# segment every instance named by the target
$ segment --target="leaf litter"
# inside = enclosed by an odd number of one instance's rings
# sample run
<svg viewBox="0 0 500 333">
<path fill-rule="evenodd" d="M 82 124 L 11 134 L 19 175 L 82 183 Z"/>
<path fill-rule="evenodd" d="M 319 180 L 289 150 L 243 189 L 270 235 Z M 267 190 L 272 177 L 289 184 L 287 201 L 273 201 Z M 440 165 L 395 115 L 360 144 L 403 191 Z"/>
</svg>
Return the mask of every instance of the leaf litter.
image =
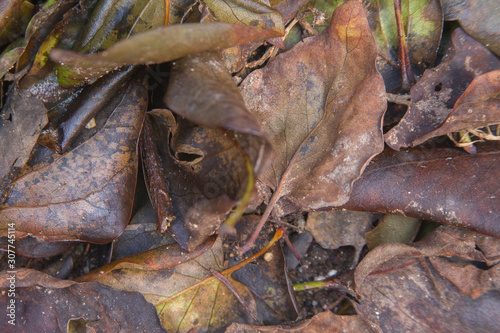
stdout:
<svg viewBox="0 0 500 333">
<path fill-rule="evenodd" d="M 9 11 L 23 3 L 22 24 L 2 30 L 4 40 L 1 101 L 3 155 L 0 216 L 3 250 L 11 244 L 8 231 L 15 223 L 17 255 L 42 259 L 19 260 L 20 266 L 45 267 L 47 273 L 80 281 L 56 280 L 35 271 L 18 269 L 19 300 L 23 304 L 45 304 L 51 314 L 26 324 L 55 331 L 86 329 L 129 332 L 131 327 L 152 331 L 248 332 L 261 331 L 385 331 L 397 326 L 418 331 L 475 329 L 493 332 L 500 324 L 486 313 L 498 308 L 498 193 L 497 143 L 474 143 L 475 155 L 460 150 L 445 134 L 473 143 L 475 132 L 482 141 L 498 137 L 498 72 L 493 2 L 419 1 L 259 1 L 119 1 L 119 7 L 109 0 L 51 1 L 40 7 L 12 0 L 7 2 Z M 404 99 L 401 80 L 415 72 L 408 114 L 384 139 L 395 149 L 424 144 L 396 152 L 383 146 L 382 127 L 388 91 L 391 104 Z M 371 217 L 358 225 L 339 219 L 336 232 L 329 221 L 314 227 L 315 242 L 306 231 L 319 216 L 349 216 L 350 212 L 326 212 L 341 209 L 364 211 Z M 279 244 L 268 243 L 276 224 L 288 243 L 301 258 L 288 267 Z M 442 61 L 453 25 L 442 19 L 460 21 L 452 37 L 452 46 Z M 454 226 L 428 231 L 431 221 Z M 404 122 L 419 129 L 417 133 L 400 131 Z M 6 303 L 8 284 L 3 284 L 1 301 Z M 35 318 L 19 306 L 19 316 Z M 384 214 L 412 215 L 411 220 Z M 61 310 L 61 301 L 76 305 Z M 96 304 L 97 312 L 83 305 Z M 6 269 L 7 253 L 0 266 Z M 261 249 L 259 258 L 249 256 Z M 97 279 L 107 287 L 88 281 Z"/>
</svg>

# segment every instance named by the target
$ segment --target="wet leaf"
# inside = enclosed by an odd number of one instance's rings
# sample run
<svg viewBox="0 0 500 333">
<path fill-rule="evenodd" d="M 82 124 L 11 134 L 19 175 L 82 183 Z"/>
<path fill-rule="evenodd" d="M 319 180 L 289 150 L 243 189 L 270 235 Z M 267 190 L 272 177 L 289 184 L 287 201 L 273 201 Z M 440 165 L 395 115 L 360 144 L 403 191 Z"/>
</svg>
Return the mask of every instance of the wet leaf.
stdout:
<svg viewBox="0 0 500 333">
<path fill-rule="evenodd" d="M 29 91 L 25 90 L 11 89 L 11 93 L 9 98 L 0 113 L 0 151 L 0 185 L 0 206 L 5 200 L 11 188 L 13 182 L 22 168 L 24 167 L 43 127 L 47 124 L 47 110 L 41 100 L 33 96 Z"/>
<path fill-rule="evenodd" d="M 345 246 L 352 246 L 355 248 L 354 261 L 351 265 L 353 268 L 358 262 L 361 251 L 366 243 L 364 234 L 372 229 L 372 223 L 376 222 L 376 217 L 372 214 L 361 212 L 339 211 L 329 211 L 327 212 L 310 212 L 308 215 L 306 228 L 313 236 L 316 242 L 326 249 L 336 249 Z"/>
<path fill-rule="evenodd" d="M 340 205 L 347 201 L 352 182 L 358 178 L 366 163 L 382 149 L 380 123 L 386 106 L 383 82 L 375 68 L 376 48 L 360 1 L 350 1 L 337 9 L 332 20 L 332 24 L 322 35 L 307 39 L 290 50 L 274 59 L 262 69 L 252 72 L 241 85 L 240 89 L 249 109 L 261 123 L 277 152 L 277 157 L 272 166 L 259 179 L 275 191 L 270 206 L 279 200 L 279 215 L 289 212 Z"/>
<path fill-rule="evenodd" d="M 457 100 L 453 109 L 444 122 L 434 130 L 422 136 L 418 141 L 424 141 L 430 138 L 462 130 L 468 130 L 486 126 L 490 124 L 500 123 L 500 105 L 499 101 L 500 95 L 500 70 L 496 70 L 479 76 L 474 79 L 459 99 Z"/>
<path fill-rule="evenodd" d="M 8 294 L 12 273 L 4 271 L 0 273 L 0 303 L 3 309 L 7 309 L 10 301 L 15 300 L 15 327 L 8 323 L 8 316 L 0 322 L 0 331 L 7 332 L 23 332 L 37 332 L 41 331 L 60 332 L 66 332 L 77 321 L 81 321 L 81 329 L 88 331 L 122 332 L 135 330 L 139 327 L 147 332 L 165 332 L 160 323 L 152 305 L 145 301 L 144 297 L 138 293 L 116 290 L 96 282 L 81 284 L 70 281 L 56 279 L 38 271 L 27 269 L 20 269 L 14 274 L 15 282 L 15 297 L 11 298 Z"/>
<path fill-rule="evenodd" d="M 380 245 L 387 243 L 391 243 L 395 242 L 399 243 L 408 244 L 414 240 L 419 230 L 421 224 L 419 219 L 398 215 L 389 214 L 384 216 L 376 227 L 371 231 L 365 233 L 366 242 L 369 249 L 371 250 Z"/>
<path fill-rule="evenodd" d="M 35 11 L 35 6 L 28 1 L 18 0 L 4 0 L 0 5 L 0 46 L 13 42 L 20 36 L 22 36 L 27 25 Z"/>
<path fill-rule="evenodd" d="M 298 333 L 318 333 L 329 332 L 334 333 L 377 332 L 378 330 L 358 315 L 347 315 L 343 316 L 337 315 L 329 311 L 325 311 L 317 314 L 313 317 L 292 325 L 266 326 L 262 326 L 248 325 L 235 323 L 226 329 L 225 333 L 249 333 L 258 332 L 281 333 L 291 332 Z"/>
<path fill-rule="evenodd" d="M 500 227 L 498 223 L 500 219 L 498 180 L 500 170 L 497 166 L 500 153 L 496 144 L 477 145 L 478 151 L 474 156 L 453 148 L 413 149 L 408 151 L 394 152 L 389 149 L 375 158 L 355 184 L 349 201 L 342 207 L 346 209 L 386 213 L 399 214 L 466 228 L 500 238 Z"/>
<path fill-rule="evenodd" d="M 458 20 L 462 28 L 470 35 L 482 43 L 498 56 L 500 56 L 500 34 L 498 28 L 500 24 L 500 10 L 497 1 L 493 0 L 471 0 L 467 1 L 457 0 L 442 0 L 443 9 L 446 20 Z"/>
<path fill-rule="evenodd" d="M 52 60 L 69 67 L 80 77 L 92 77 L 101 76 L 124 65 L 141 64 L 155 64 L 174 60 L 190 54 L 194 54 L 213 49 L 221 49 L 279 35 L 275 31 L 262 30 L 250 27 L 223 23 L 209 23 L 203 24 L 194 23 L 190 24 L 175 25 L 159 28 L 132 36 L 111 46 L 106 51 L 92 55 L 85 55 L 73 51 L 61 50 L 53 50 L 49 53 Z"/>
<path fill-rule="evenodd" d="M 500 60 L 482 45 L 466 34 L 460 29 L 456 29 L 452 36 L 452 47 L 448 52 L 446 60 L 434 69 L 427 70 L 419 81 L 411 90 L 411 106 L 399 124 L 385 134 L 386 143 L 393 149 L 398 150 L 402 147 L 415 146 L 425 141 L 426 135 L 444 122 L 452 110 L 454 105 L 472 80 L 482 74 L 500 68 Z"/>
<path fill-rule="evenodd" d="M 134 191 L 129 191 L 135 187 L 137 167 L 136 144 L 146 105 L 146 90 L 135 82 L 131 82 L 127 90 L 102 129 L 91 138 L 46 166 L 40 168 L 28 173 L 15 181 L 7 199 L 0 209 L 0 224 L 3 235 L 7 234 L 7 223 L 16 223 L 17 238 L 20 239 L 30 234 L 37 238 L 51 241 L 62 240 L 66 241 L 75 240 L 105 243 L 119 236 L 129 221 Z"/>
<path fill-rule="evenodd" d="M 222 22 L 245 25 L 265 30 L 273 30 L 282 35 L 284 32 L 284 24 L 282 16 L 277 10 L 270 6 L 269 0 L 204 0 L 203 2 L 205 3 L 219 22 Z"/>
<path fill-rule="evenodd" d="M 159 152 L 161 164 L 155 163 L 146 166 L 146 182 L 149 186 L 149 194 L 158 193 L 151 198 L 161 224 L 160 229 L 167 228 L 168 232 L 185 248 L 191 251 L 217 230 L 229 212 L 248 191 L 248 183 L 253 183 L 249 171 L 257 162 L 259 151 L 245 152 L 245 136 L 236 134 L 219 128 L 212 129 L 198 126 L 182 118 L 176 118 L 168 110 L 154 110 L 146 121 L 151 121 L 153 136 Z M 171 200 L 172 213 L 159 209 L 164 200 Z M 161 189 L 156 181 L 151 182 L 152 176 L 165 180 L 167 184 Z M 243 140 L 241 145 L 237 140 Z M 147 151 L 143 155 L 152 153 Z"/>
<path fill-rule="evenodd" d="M 500 295 L 499 291 L 500 273 L 498 264 L 484 267 L 486 260 L 475 240 L 476 233 L 448 227 L 442 227 L 421 242 L 411 246 L 397 243 L 392 243 L 379 246 L 367 255 L 356 269 L 355 274 L 356 290 L 361 297 L 359 303 L 354 305 L 360 316 L 379 326 L 382 331 L 389 331 L 396 327 L 401 327 L 416 332 L 427 332 L 431 331 L 448 332 L 470 331 L 479 332 L 495 331 L 500 324 Z"/>
</svg>

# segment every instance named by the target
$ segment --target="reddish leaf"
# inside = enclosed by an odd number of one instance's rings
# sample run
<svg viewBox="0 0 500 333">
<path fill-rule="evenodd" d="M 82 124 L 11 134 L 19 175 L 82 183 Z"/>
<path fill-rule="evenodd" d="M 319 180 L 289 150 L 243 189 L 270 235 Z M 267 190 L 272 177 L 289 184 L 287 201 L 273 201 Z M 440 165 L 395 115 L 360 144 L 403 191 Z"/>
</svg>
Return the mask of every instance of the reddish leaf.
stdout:
<svg viewBox="0 0 500 333">
<path fill-rule="evenodd" d="M 0 331 L 5 332 L 73 332 L 74 326 L 81 325 L 84 331 L 103 332 L 127 332 L 135 331 L 139 327 L 146 332 L 165 332 L 152 305 L 145 301 L 144 297 L 138 293 L 116 290 L 96 282 L 81 284 L 65 280 L 58 280 L 40 272 L 28 269 L 20 269 L 14 274 L 5 271 L 0 273 L 0 306 L 4 309 L 8 309 L 11 301 L 15 301 L 15 326 L 8 322 L 11 318 L 4 313 L 4 317 L 0 322 Z M 14 276 L 15 292 L 15 297 L 8 297 L 12 275 Z"/>
<path fill-rule="evenodd" d="M 390 331 L 397 327 L 402 327 L 413 332 L 489 332 L 497 330 L 500 324 L 500 268 L 499 263 L 490 267 L 479 268 L 487 262 L 476 241 L 476 233 L 449 227 L 442 227 L 431 234 L 423 241 L 411 246 L 395 243 L 382 245 L 368 253 L 356 269 L 355 273 L 356 291 L 361 296 L 359 304 L 353 304 L 361 317 L 377 325 L 383 331 Z M 491 239 L 498 249 L 499 239 Z"/>
<path fill-rule="evenodd" d="M 500 60 L 486 48 L 471 37 L 465 34 L 461 29 L 457 29 L 452 36 L 452 48 L 448 51 L 446 60 L 434 69 L 426 71 L 419 81 L 411 90 L 411 104 L 409 109 L 398 125 L 385 134 L 386 143 L 393 149 L 398 150 L 402 147 L 415 146 L 425 141 L 426 135 L 444 122 L 452 110 L 454 104 L 466 89 L 470 82 L 476 77 L 484 73 L 500 68 Z"/>
<path fill-rule="evenodd" d="M 6 235 L 9 223 L 15 223 L 18 240 L 30 234 L 39 239 L 52 240 L 81 240 L 99 243 L 105 243 L 119 236 L 129 221 L 133 197 L 131 189 L 135 187 L 137 167 L 136 144 L 146 105 L 146 90 L 135 82 L 131 82 L 119 105 L 115 109 L 103 128 L 90 139 L 46 166 L 31 172 L 16 180 L 13 187 L 0 211 L 1 234 Z"/>
<path fill-rule="evenodd" d="M 415 149 L 407 151 L 395 152 L 388 150 L 375 158 L 365 171 L 362 177 L 354 185 L 350 200 L 342 207 L 347 209 L 399 214 L 435 221 L 441 223 L 464 227 L 500 238 L 500 190 L 498 186 L 500 175 L 500 168 L 497 167 L 500 155 L 497 144 L 489 145 L 479 145 L 477 154 L 471 155 L 456 149 L 445 148 L 425 149 Z"/>
</svg>

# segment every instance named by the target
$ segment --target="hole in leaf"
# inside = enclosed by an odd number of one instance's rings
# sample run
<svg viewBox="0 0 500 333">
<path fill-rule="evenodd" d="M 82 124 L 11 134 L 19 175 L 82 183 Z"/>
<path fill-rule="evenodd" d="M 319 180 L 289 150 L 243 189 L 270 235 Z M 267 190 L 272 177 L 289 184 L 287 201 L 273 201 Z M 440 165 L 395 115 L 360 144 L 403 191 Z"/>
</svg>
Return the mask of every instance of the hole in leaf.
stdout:
<svg viewBox="0 0 500 333">
<path fill-rule="evenodd" d="M 440 83 L 435 86 L 435 91 L 437 92 L 441 91 L 442 87 L 442 83 Z"/>
<path fill-rule="evenodd" d="M 202 155 L 186 153 L 177 153 L 176 156 L 179 161 L 190 162 L 192 162 L 196 160 L 197 159 L 202 158 Z"/>
</svg>

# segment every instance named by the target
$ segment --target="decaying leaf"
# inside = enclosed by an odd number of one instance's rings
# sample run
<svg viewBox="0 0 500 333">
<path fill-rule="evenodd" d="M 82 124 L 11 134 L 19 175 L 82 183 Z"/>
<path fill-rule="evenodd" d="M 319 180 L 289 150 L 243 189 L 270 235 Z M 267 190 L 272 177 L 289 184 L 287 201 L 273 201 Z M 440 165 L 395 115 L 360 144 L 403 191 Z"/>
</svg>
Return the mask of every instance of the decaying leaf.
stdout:
<svg viewBox="0 0 500 333">
<path fill-rule="evenodd" d="M 294 211 L 316 209 L 340 205 L 347 201 L 352 182 L 359 177 L 366 163 L 383 148 L 381 136 L 381 121 L 386 105 L 383 81 L 375 67 L 377 49 L 364 14 L 364 10 L 360 1 L 350 1 L 336 9 L 329 29 L 319 36 L 309 38 L 285 53 L 276 57 L 264 68 L 251 73 L 241 84 L 240 89 L 249 109 L 261 123 L 277 152 L 277 157 L 272 165 L 259 179 L 275 191 L 268 207 L 271 209 L 277 201 L 278 215 Z M 269 208 L 263 218 L 269 217 Z"/>
<path fill-rule="evenodd" d="M 344 315 L 346 316 L 337 315 L 329 311 L 325 311 L 317 314 L 310 319 L 304 320 L 292 325 L 266 326 L 259 326 L 234 323 L 224 333 L 252 333 L 256 332 L 263 333 L 285 333 L 289 332 L 298 333 L 322 333 L 326 332 L 333 333 L 359 333 L 380 332 L 375 325 L 371 325 L 358 315 Z"/>
<path fill-rule="evenodd" d="M 355 249 L 354 260 L 351 266 L 354 267 L 358 262 L 361 251 L 366 243 L 365 237 L 365 233 L 372 229 L 372 225 L 376 220 L 376 216 L 372 214 L 363 212 L 339 211 L 328 211 L 324 212 L 312 212 L 308 213 L 306 229 L 312 234 L 316 242 L 326 249 L 336 249 L 345 246 L 353 246 Z"/>
<path fill-rule="evenodd" d="M 161 164 L 155 163 L 145 166 L 150 195 L 154 195 L 152 201 L 159 216 L 162 229 L 164 224 L 168 231 L 183 247 L 191 251 L 217 230 L 230 211 L 249 190 L 248 185 L 252 176 L 251 170 L 258 163 L 259 151 L 255 150 L 247 152 L 242 148 L 246 146 L 237 141 L 246 137 L 240 134 L 239 139 L 237 133 L 220 128 L 207 128 L 196 125 L 182 118 L 176 118 L 169 110 L 154 110 L 148 114 L 146 121 L 151 122 L 152 136 L 160 155 Z M 163 190 L 156 181 L 152 182 L 150 177 L 157 174 L 167 182 Z M 158 210 L 166 202 L 161 200 L 171 200 L 171 212 Z"/>
<path fill-rule="evenodd" d="M 280 34 L 284 34 L 284 24 L 280 13 L 269 4 L 269 0 L 205 0 L 204 2 L 208 7 L 219 22 L 223 22 L 250 26 L 264 30 L 274 30 Z"/>
<path fill-rule="evenodd" d="M 186 332 L 193 328 L 203 332 L 220 332 L 232 322 L 249 323 L 258 323 L 261 316 L 266 316 L 259 313 L 266 310 L 257 308 L 255 297 L 246 286 L 232 278 L 230 270 L 224 271 L 223 263 L 224 259 L 221 238 L 210 237 L 208 241 L 191 253 L 185 253 L 178 244 L 174 244 L 122 259 L 100 268 L 86 276 L 81 277 L 78 281 L 91 281 L 96 280 L 103 284 L 124 290 L 141 292 L 149 302 L 155 305 L 162 324 L 169 331 Z M 228 289 L 226 285 L 213 275 L 213 271 L 220 272 L 231 284 L 232 291 Z M 276 297 L 271 292 L 263 298 Z M 269 288 L 275 289 L 272 285 L 265 284 Z"/>
<path fill-rule="evenodd" d="M 441 227 L 421 242 L 411 245 L 392 243 L 379 246 L 367 255 L 356 269 L 355 273 L 356 291 L 361 296 L 359 304 L 353 304 L 361 317 L 379 326 L 382 331 L 390 331 L 397 327 L 402 327 L 413 332 L 427 332 L 431 331 L 448 332 L 487 332 L 494 331 L 500 326 L 500 272 L 498 264 L 488 265 L 485 257 L 475 240 L 477 233 L 449 227 Z M 496 249 L 500 240 L 495 238 Z M 488 266 L 481 269 L 481 264 Z"/>
<path fill-rule="evenodd" d="M 367 247 L 371 250 L 382 244 L 395 242 L 399 243 L 408 244 L 414 240 L 419 230 L 421 223 L 419 219 L 399 215 L 387 214 L 381 220 L 377 226 L 372 230 L 366 233 L 365 234 Z"/>
<path fill-rule="evenodd" d="M 466 34 L 460 29 L 456 29 L 452 36 L 452 48 L 448 51 L 446 60 L 434 69 L 426 71 L 419 81 L 411 90 L 411 106 L 399 124 L 390 130 L 385 136 L 386 143 L 393 149 L 398 150 L 402 147 L 408 147 L 417 145 L 425 141 L 427 134 L 441 125 L 452 111 L 453 107 L 459 98 L 464 92 L 473 79 L 480 75 L 500 68 L 500 60 L 484 46 Z"/>
<path fill-rule="evenodd" d="M 454 108 L 443 123 L 434 130 L 422 136 L 418 141 L 424 141 L 436 136 L 445 135 L 452 132 L 457 132 L 461 130 L 470 130 L 496 123 L 500 123 L 500 70 L 496 70 L 480 75 L 473 80 L 465 91 L 456 102 Z"/>
<path fill-rule="evenodd" d="M 399 214 L 456 226 L 460 226 L 496 237 L 500 237 L 500 203 L 500 196 L 498 182 L 500 170 L 497 166 L 500 155 L 497 144 L 483 144 L 477 146 L 478 152 L 474 156 L 453 148 L 413 149 L 408 151 L 394 152 L 388 149 L 373 160 L 359 180 L 355 182 L 350 199 L 342 208 L 353 210 Z"/>
<path fill-rule="evenodd" d="M 8 223 L 15 223 L 18 240 L 29 235 L 46 240 L 75 240 L 105 243 L 119 236 L 129 221 L 134 192 L 129 189 L 135 188 L 137 169 L 136 145 L 146 106 L 146 90 L 135 81 L 131 81 L 125 94 L 101 130 L 91 138 L 46 166 L 28 173 L 15 181 L 7 199 L 0 209 L 0 217 L 1 235 L 7 235 Z"/>
<path fill-rule="evenodd" d="M 166 332 L 162 327 L 153 307 L 139 293 L 124 291 L 119 291 L 95 282 L 79 284 L 72 281 L 56 279 L 38 271 L 27 269 L 19 269 L 14 275 L 6 271 L 0 272 L 0 306 L 8 311 L 4 319 L 0 321 L 0 331 L 5 332 L 15 332 L 24 333 L 45 331 L 46 332 L 74 332 L 71 328 L 80 323 L 80 331 L 120 332 L 133 331 L 140 329 L 149 332 Z M 15 281 L 15 298 L 8 296 L 11 281 Z M 14 300 L 14 307 L 12 312 L 8 309 Z M 14 318 L 15 326 L 8 322 Z M 13 313 L 13 317 L 9 318 L 9 313 Z"/>
<path fill-rule="evenodd" d="M 466 1 L 460 0 L 442 0 L 443 10 L 445 16 L 445 20 L 458 20 L 462 28 L 469 34 L 489 48 L 493 52 L 500 57 L 500 34 L 498 28 L 500 24 L 500 9 L 496 0 L 470 0 Z"/>
<path fill-rule="evenodd" d="M 163 27 L 134 35 L 113 45 L 101 53 L 87 55 L 72 51 L 64 50 L 51 50 L 50 55 L 51 59 L 63 65 L 71 68 L 75 75 L 82 77 L 98 77 L 125 65 L 142 64 L 156 64 L 174 60 L 190 54 L 194 54 L 209 50 L 218 50 L 233 46 L 247 43 L 252 41 L 261 40 L 279 35 L 276 31 L 262 30 L 246 26 L 223 23 L 209 23 L 203 24 L 191 23 L 186 24 Z"/>
<path fill-rule="evenodd" d="M 5 200 L 11 189 L 12 184 L 19 172 L 25 165 L 42 129 L 47 123 L 47 110 L 41 100 L 34 96 L 27 90 L 12 89 L 10 97 L 2 109 L 0 115 L 0 189 L 0 206 Z"/>
</svg>

